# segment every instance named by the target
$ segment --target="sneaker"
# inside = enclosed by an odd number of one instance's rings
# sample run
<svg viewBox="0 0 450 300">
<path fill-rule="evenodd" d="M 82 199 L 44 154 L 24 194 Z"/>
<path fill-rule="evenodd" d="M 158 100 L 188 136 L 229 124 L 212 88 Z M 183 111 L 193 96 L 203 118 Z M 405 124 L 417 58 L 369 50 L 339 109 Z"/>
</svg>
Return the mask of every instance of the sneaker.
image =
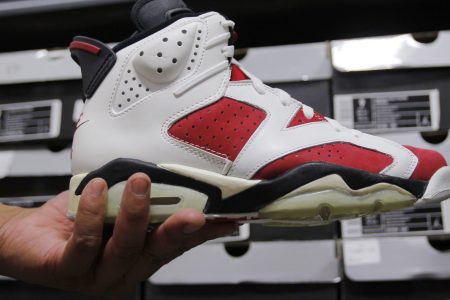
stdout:
<svg viewBox="0 0 450 300">
<path fill-rule="evenodd" d="M 278 225 L 322 223 L 410 206 L 419 201 L 425 203 L 439 201 L 450 197 L 450 169 L 442 155 L 434 151 L 400 145 L 388 140 L 348 129 L 297 101 L 284 91 L 268 87 L 233 60 L 234 23 L 217 13 L 194 14 L 181 0 L 142 0 L 137 2 L 132 11 L 132 19 L 137 29 L 134 35 L 112 48 L 102 42 L 86 37 L 76 37 L 70 45 L 71 55 L 82 69 L 85 106 L 74 136 L 72 157 L 73 175 L 70 185 L 71 199 L 68 215 L 74 218 L 82 190 L 92 178 L 103 177 L 109 185 L 107 216 L 110 222 L 116 217 L 126 179 L 136 172 L 147 173 L 152 179 L 151 223 L 160 223 L 179 209 L 192 208 L 202 211 L 210 219 L 229 219 Z"/>
</svg>

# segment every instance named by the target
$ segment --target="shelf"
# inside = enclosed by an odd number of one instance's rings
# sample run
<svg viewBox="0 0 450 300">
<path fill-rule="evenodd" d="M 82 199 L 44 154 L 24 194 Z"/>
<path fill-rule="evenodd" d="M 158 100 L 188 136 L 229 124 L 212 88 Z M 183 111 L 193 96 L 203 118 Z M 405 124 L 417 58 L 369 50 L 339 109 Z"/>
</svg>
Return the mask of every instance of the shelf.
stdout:
<svg viewBox="0 0 450 300">
<path fill-rule="evenodd" d="M 295 0 L 273 1 L 245 0 L 214 1 L 200 0 L 185 0 L 191 7 L 199 12 L 213 10 L 221 12 L 238 23 L 236 29 L 240 36 L 238 47 L 248 47 L 313 42 L 336 39 L 381 35 L 450 29 L 450 6 L 446 1 L 438 0 L 366 0 L 362 2 L 357 0 Z M 57 1 L 53 0 L 22 0 L 13 5 L 14 1 L 0 1 L 0 33 L 4 42 L 0 46 L 0 52 L 39 48 L 66 47 L 74 35 L 80 34 L 94 37 L 107 42 L 117 42 L 129 36 L 134 30 L 129 17 L 129 13 L 134 1 L 126 0 L 93 1 L 81 0 Z M 33 3 L 33 7 L 25 7 L 25 3 Z"/>
</svg>

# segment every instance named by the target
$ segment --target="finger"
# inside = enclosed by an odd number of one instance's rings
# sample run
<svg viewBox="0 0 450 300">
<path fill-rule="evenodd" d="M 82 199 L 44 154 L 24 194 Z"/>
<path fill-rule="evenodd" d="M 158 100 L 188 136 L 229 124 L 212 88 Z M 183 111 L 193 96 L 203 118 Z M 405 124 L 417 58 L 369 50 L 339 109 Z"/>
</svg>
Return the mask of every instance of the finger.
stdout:
<svg viewBox="0 0 450 300">
<path fill-rule="evenodd" d="M 98 278 L 108 284 L 112 282 L 126 273 L 140 256 L 144 247 L 147 231 L 149 218 L 150 198 L 150 179 L 146 174 L 139 173 L 131 176 L 126 185 L 124 191 L 120 209 L 116 219 L 112 237 L 106 245 L 103 256 L 98 269 Z"/>
<path fill-rule="evenodd" d="M 103 226 L 105 215 L 107 183 L 102 179 L 93 179 L 87 186 L 82 193 L 79 204 L 74 225 L 74 231 L 65 248 L 63 256 L 63 261 L 66 269 L 78 274 L 84 273 L 90 269 L 96 259 L 101 246 Z"/>
<path fill-rule="evenodd" d="M 152 232 L 148 236 L 144 253 L 149 253 L 153 256 L 162 258 L 172 252 L 174 252 L 183 246 L 193 234 L 201 230 L 206 223 L 204 215 L 196 210 L 192 209 L 187 209 L 176 213 L 170 217 L 162 224 Z"/>
<path fill-rule="evenodd" d="M 135 280 L 140 280 L 145 279 L 146 275 L 154 273 L 172 257 L 179 255 L 178 253 L 183 251 L 183 245 L 187 238 L 192 234 L 199 231 L 205 224 L 205 219 L 203 214 L 193 209 L 187 209 L 178 212 L 168 218 L 165 222 L 148 234 L 143 253 L 142 259 L 130 273 L 134 276 Z"/>
<path fill-rule="evenodd" d="M 58 211 L 60 215 L 64 216 L 66 215 L 70 197 L 69 192 L 70 191 L 66 191 L 61 193 L 55 197 L 49 200 L 44 204 L 48 206 L 50 206 L 49 205 Z"/>
<path fill-rule="evenodd" d="M 172 216 L 163 224 L 148 235 L 142 259 L 134 268 L 131 272 L 130 276 L 134 276 L 135 280 L 143 280 L 149 277 L 161 267 L 182 254 L 186 251 L 208 240 L 227 235 L 235 231 L 239 227 L 234 223 L 206 223 L 203 214 L 193 209 L 187 209 L 177 213 Z"/>
</svg>

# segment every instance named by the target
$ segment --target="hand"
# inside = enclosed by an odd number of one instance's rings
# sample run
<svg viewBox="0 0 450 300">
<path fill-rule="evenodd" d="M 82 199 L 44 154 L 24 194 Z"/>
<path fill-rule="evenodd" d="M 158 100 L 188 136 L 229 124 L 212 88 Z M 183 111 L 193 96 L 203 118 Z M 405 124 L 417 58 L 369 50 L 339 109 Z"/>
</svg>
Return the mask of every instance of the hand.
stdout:
<svg viewBox="0 0 450 300">
<path fill-rule="evenodd" d="M 138 283 L 148 278 L 164 265 L 188 250 L 208 240 L 229 234 L 238 228 L 235 223 L 206 223 L 203 214 L 193 210 L 185 210 L 172 215 L 165 223 L 148 233 L 150 180 L 145 174 L 135 174 L 128 180 L 123 196 L 122 204 L 115 223 L 112 235 L 109 239 L 103 237 L 107 189 L 105 181 L 101 179 L 95 179 L 89 183 L 82 194 L 75 222 L 70 221 L 66 216 L 69 199 L 69 194 L 65 192 L 47 202 L 44 206 L 34 209 L 11 208 L 4 206 L 0 206 L 0 274 L 12 277 L 32 283 L 114 299 L 122 299 L 132 295 Z"/>
</svg>

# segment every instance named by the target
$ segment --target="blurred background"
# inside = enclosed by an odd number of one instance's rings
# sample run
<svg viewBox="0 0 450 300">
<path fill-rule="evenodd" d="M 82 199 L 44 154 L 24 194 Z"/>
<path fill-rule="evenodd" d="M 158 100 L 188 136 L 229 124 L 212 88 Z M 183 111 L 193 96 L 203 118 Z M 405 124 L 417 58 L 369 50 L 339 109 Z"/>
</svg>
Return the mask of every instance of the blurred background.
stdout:
<svg viewBox="0 0 450 300">
<path fill-rule="evenodd" d="M 272 86 L 285 89 L 295 98 L 349 127 L 388 138 L 403 144 L 439 150 L 450 162 L 450 2 L 442 0 L 282 0 L 277 1 L 237 0 L 219 1 L 185 0 L 196 12 L 219 11 L 236 22 L 238 35 L 236 57 L 250 71 Z M 441 204 L 345 221 L 318 227 L 288 228 L 266 227 L 255 224 L 244 226 L 232 236 L 206 244 L 187 253 L 162 269 L 148 281 L 137 287 L 136 299 L 355 299 L 450 299 L 450 205 L 448 201 Z M 0 0 L 0 201 L 10 205 L 36 207 L 67 188 L 70 177 L 70 151 L 72 134 L 83 107 L 80 71 L 66 50 L 74 35 L 85 35 L 113 44 L 130 36 L 134 31 L 129 15 L 133 0 Z M 79 295 L 26 284 L 7 278 L 0 278 L 0 299 L 90 299 Z"/>
</svg>

